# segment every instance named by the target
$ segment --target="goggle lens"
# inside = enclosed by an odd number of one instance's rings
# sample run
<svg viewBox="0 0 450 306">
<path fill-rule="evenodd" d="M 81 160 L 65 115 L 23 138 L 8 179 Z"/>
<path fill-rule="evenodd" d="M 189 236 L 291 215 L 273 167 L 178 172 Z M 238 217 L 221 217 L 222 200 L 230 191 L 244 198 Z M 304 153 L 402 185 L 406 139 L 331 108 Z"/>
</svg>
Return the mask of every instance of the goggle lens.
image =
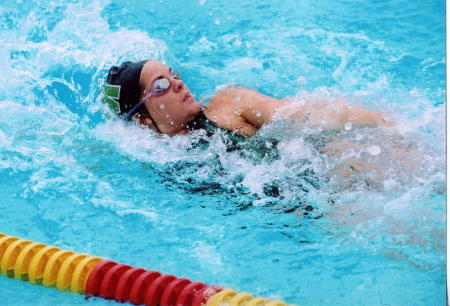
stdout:
<svg viewBox="0 0 450 306">
<path fill-rule="evenodd" d="M 164 77 L 159 79 L 155 80 L 152 86 L 152 96 L 159 96 L 165 93 L 169 88 L 171 83 L 169 79 Z M 174 79 L 181 80 L 181 74 L 178 70 L 170 69 L 170 74 Z"/>
<path fill-rule="evenodd" d="M 170 86 L 170 80 L 166 78 L 160 78 L 162 79 L 157 79 L 153 84 L 152 92 L 152 96 L 156 95 L 160 95 L 167 91 Z"/>
</svg>

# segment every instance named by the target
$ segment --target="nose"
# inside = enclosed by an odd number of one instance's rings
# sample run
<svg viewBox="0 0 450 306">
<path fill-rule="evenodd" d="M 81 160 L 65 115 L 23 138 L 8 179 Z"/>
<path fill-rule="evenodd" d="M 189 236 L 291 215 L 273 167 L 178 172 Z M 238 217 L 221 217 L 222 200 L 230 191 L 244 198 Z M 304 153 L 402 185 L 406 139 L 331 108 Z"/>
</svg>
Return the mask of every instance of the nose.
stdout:
<svg viewBox="0 0 450 306">
<path fill-rule="evenodd" d="M 183 90 L 184 85 L 182 81 L 183 80 L 173 79 L 172 82 L 173 86 L 173 90 L 178 93 L 179 92 Z"/>
</svg>

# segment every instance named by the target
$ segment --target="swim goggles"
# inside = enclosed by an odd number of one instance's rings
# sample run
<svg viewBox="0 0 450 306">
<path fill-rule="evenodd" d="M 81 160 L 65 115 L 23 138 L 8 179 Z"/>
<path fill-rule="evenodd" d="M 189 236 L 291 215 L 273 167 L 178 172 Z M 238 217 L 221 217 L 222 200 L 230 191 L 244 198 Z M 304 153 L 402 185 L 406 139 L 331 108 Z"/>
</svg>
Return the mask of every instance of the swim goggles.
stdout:
<svg viewBox="0 0 450 306">
<path fill-rule="evenodd" d="M 156 97 L 164 95 L 170 89 L 171 83 L 170 79 L 165 77 L 160 77 L 153 82 L 150 87 L 149 93 L 144 96 L 139 102 L 124 115 L 125 119 L 129 120 L 130 118 L 139 107 L 143 105 L 148 98 L 152 97 Z M 173 79 L 181 80 L 181 73 L 178 71 L 170 68 L 169 72 Z"/>
</svg>

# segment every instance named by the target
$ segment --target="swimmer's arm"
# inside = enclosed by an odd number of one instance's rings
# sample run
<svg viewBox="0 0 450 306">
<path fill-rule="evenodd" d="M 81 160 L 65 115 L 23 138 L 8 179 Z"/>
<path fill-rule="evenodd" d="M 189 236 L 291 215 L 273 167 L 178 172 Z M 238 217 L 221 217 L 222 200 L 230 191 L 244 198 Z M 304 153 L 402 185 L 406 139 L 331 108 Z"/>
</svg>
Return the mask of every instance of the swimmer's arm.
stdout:
<svg viewBox="0 0 450 306">
<path fill-rule="evenodd" d="M 388 127 L 394 125 L 392 117 L 384 113 L 368 110 L 364 108 L 356 106 L 350 106 L 345 100 L 337 98 L 331 99 L 327 101 L 317 101 L 300 103 L 289 99 L 281 100 L 275 99 L 261 94 L 255 91 L 244 89 L 237 89 L 234 93 L 241 97 L 241 102 L 246 104 L 240 108 L 244 110 L 241 115 L 246 121 L 250 123 L 258 129 L 264 124 L 266 124 L 276 118 L 288 118 L 298 120 L 312 126 L 317 126 L 328 129 L 344 129 L 350 123 L 352 128 L 375 127 Z"/>
<path fill-rule="evenodd" d="M 212 112 L 209 107 L 205 111 L 206 116 L 213 121 L 215 125 L 221 128 L 226 129 L 234 133 L 245 137 L 252 136 L 257 133 L 257 128 L 250 123 L 241 116 L 231 115 L 228 113 L 217 114 L 215 115 L 213 111 Z"/>
<path fill-rule="evenodd" d="M 389 115 L 385 113 L 374 111 L 368 110 L 364 108 L 356 106 L 350 106 L 344 101 L 339 99 L 335 99 L 338 105 L 341 105 L 342 109 L 342 113 L 339 119 L 339 127 L 342 128 L 344 127 L 346 123 L 351 123 L 355 127 L 386 127 L 393 126 L 394 124 L 393 118 Z"/>
<path fill-rule="evenodd" d="M 385 127 L 393 125 L 393 120 L 389 115 L 379 112 L 371 111 L 361 107 L 351 106 L 345 101 L 338 98 L 334 98 L 326 101 L 320 100 L 306 102 L 300 105 L 294 101 L 288 101 L 286 106 L 281 107 L 277 115 L 281 117 L 284 115 L 286 118 L 295 119 L 313 127 L 319 127 L 327 129 L 343 129 L 347 127 L 353 128 L 374 127 Z"/>
<path fill-rule="evenodd" d="M 242 88 L 233 88 L 230 93 L 234 100 L 237 101 L 236 106 L 237 112 L 242 119 L 253 126 L 257 129 L 261 128 L 261 126 L 270 122 L 273 120 L 274 116 L 281 107 L 285 104 L 284 101 L 267 96 L 253 90 Z"/>
<path fill-rule="evenodd" d="M 242 88 L 231 88 L 219 93 L 214 99 L 211 104 L 221 105 L 220 110 L 221 112 L 226 109 L 228 114 L 232 114 L 232 118 L 228 118 L 228 123 L 221 123 L 231 130 L 236 129 L 246 130 L 246 135 L 253 135 L 261 126 L 270 122 L 275 118 L 288 118 L 297 120 L 311 126 L 317 126 L 327 129 L 344 129 L 347 123 L 351 123 L 352 128 L 393 126 L 392 118 L 388 115 L 378 112 L 371 111 L 360 107 L 349 106 L 346 101 L 337 98 L 326 101 L 320 101 L 306 102 L 301 104 L 293 100 L 286 99 L 282 100 L 271 98 L 253 90 Z"/>
</svg>

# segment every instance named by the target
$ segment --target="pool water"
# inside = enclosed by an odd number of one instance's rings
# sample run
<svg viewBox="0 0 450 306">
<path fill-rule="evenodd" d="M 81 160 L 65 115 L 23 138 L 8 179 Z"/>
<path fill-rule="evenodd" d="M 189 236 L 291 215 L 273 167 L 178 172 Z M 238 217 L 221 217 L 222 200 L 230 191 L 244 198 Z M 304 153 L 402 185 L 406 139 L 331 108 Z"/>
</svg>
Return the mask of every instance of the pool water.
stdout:
<svg viewBox="0 0 450 306">
<path fill-rule="evenodd" d="M 445 1 L 337 1 L 250 0 L 122 1 L 30 1 L 3 2 L 0 6 L 1 67 L 0 82 L 0 232 L 76 251 L 199 281 L 301 305 L 443 305 L 445 301 L 445 111 Z M 198 145 L 205 136 L 200 132 L 185 136 L 159 137 L 147 130 L 110 118 L 101 100 L 101 85 L 110 66 L 125 60 L 141 60 L 147 58 L 162 60 L 182 71 L 184 80 L 198 100 L 207 99 L 224 85 L 244 86 L 278 98 L 290 97 L 294 100 L 340 97 L 354 104 L 392 114 L 397 128 L 341 131 L 339 137 L 362 148 L 359 157 L 384 170 L 381 178 L 369 172 L 340 184 L 339 178 L 325 180 L 327 171 L 341 164 L 347 155 L 328 156 L 316 147 L 324 133 L 300 127 L 293 122 L 277 121 L 266 126 L 251 140 L 277 153 L 265 155 L 251 149 L 229 150 L 220 132 L 210 137 L 208 145 Z M 108 301 L 90 299 L 2 277 L 0 281 L 2 303 L 8 305 L 111 305 Z M 397 150 L 403 153 L 393 160 L 386 157 Z"/>
</svg>

